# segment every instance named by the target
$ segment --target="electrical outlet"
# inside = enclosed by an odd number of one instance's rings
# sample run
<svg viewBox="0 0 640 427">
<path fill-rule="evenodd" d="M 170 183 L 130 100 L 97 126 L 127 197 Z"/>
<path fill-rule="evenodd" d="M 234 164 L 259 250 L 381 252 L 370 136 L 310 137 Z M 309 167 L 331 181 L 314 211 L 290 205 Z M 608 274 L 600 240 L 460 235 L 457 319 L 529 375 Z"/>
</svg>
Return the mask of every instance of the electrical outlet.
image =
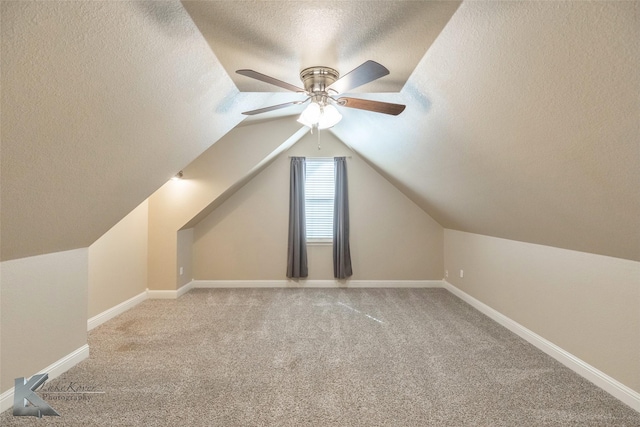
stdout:
<svg viewBox="0 0 640 427">
<path fill-rule="evenodd" d="M 448 278 L 448 270 L 445 270 L 445 278 Z"/>
<path fill-rule="evenodd" d="M 461 269 L 460 272 L 460 278 L 463 278 L 464 276 L 464 270 Z"/>
<path fill-rule="evenodd" d="M 179 272 L 180 275 L 183 275 L 183 267 L 180 267 Z"/>
</svg>

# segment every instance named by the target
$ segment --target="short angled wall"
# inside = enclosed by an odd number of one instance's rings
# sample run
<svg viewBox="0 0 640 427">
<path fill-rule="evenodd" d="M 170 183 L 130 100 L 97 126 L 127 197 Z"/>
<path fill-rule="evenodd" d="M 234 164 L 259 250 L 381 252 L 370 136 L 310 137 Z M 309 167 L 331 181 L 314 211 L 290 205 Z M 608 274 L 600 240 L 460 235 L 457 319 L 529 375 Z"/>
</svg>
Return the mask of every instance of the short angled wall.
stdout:
<svg viewBox="0 0 640 427">
<path fill-rule="evenodd" d="M 0 320 L 2 331 L 0 350 L 0 358 L 2 362 L 0 373 L 0 392 L 5 392 L 14 386 L 14 379 L 18 377 L 27 377 L 87 344 L 87 304 L 88 250 L 84 248 L 7 261 L 0 263 L 0 291 L 1 295 Z"/>
<path fill-rule="evenodd" d="M 87 330 L 89 331 L 122 313 L 132 308 L 141 302 L 147 299 L 147 291 L 145 291 L 95 316 L 94 316 L 87 321 Z"/>
<path fill-rule="evenodd" d="M 147 249 L 148 237 L 148 203 L 146 200 L 115 225 L 89 247 L 89 259 L 88 316 L 93 319 L 145 291 L 147 287 L 147 263 L 148 253 Z"/>
<path fill-rule="evenodd" d="M 640 353 L 640 285 L 640 262 L 446 229 L 445 234 L 445 279 L 458 289 L 564 351 L 597 371 L 596 375 L 589 375 L 583 370 L 577 371 L 627 403 L 638 405 L 637 397 L 640 392 L 640 365 L 638 357 Z M 620 384 L 633 391 L 631 401 L 616 391 Z M 539 348 L 556 358 L 558 352 L 550 351 L 546 343 Z M 596 379 L 602 372 L 606 377 L 607 389 Z"/>
<path fill-rule="evenodd" d="M 490 318 L 519 336 L 572 370 L 639 412 L 640 412 L 640 394 L 556 345 L 528 329 L 506 316 L 486 305 L 447 282 L 443 281 L 443 287 L 453 294 Z"/>
<path fill-rule="evenodd" d="M 49 381 L 56 378 L 82 361 L 89 357 L 89 346 L 85 344 L 81 347 L 38 372 L 35 374 L 48 374 L 48 379 Z M 0 412 L 3 412 L 13 406 L 14 394 L 14 388 L 12 387 L 0 395 Z"/>
</svg>

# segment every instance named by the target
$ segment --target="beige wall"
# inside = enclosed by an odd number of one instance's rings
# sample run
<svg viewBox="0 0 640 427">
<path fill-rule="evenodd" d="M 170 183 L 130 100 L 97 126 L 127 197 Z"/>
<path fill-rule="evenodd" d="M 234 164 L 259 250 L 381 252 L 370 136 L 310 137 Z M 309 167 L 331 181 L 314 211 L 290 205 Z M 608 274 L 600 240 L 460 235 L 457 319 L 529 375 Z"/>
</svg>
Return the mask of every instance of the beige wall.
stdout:
<svg viewBox="0 0 640 427">
<path fill-rule="evenodd" d="M 89 246 L 186 164 L 192 161 L 243 119 L 241 112 L 261 104 L 264 95 L 246 96 L 241 94 L 180 2 L 82 1 L 13 2 L 1 1 L 0 6 L 1 53 L 0 58 L 2 95 L 0 99 L 2 142 L 0 169 L 2 208 L 0 252 L 4 261 Z"/>
<path fill-rule="evenodd" d="M 192 253 L 193 237 L 194 231 L 192 227 L 187 229 L 178 231 L 177 236 L 177 275 L 176 280 L 179 287 L 183 286 L 190 282 L 193 278 L 192 265 Z"/>
<path fill-rule="evenodd" d="M 88 301 L 88 317 L 90 318 L 107 310 L 145 291 L 147 283 L 148 203 L 146 200 L 119 222 L 89 247 L 89 278 Z"/>
<path fill-rule="evenodd" d="M 636 391 L 640 391 L 640 263 L 633 261 L 455 231 L 446 229 L 445 234 L 445 268 L 448 272 L 447 280 L 458 288 Z M 459 277 L 459 269 L 464 269 L 464 278 Z"/>
<path fill-rule="evenodd" d="M 149 232 L 148 289 L 174 290 L 178 287 L 177 242 L 177 232 L 189 221 L 237 182 L 249 175 L 254 167 L 265 159 L 302 127 L 293 118 L 284 118 L 260 125 L 242 126 L 235 128 L 217 142 L 201 156 L 184 169 L 184 179 L 179 181 L 170 181 L 149 197 Z"/>
<path fill-rule="evenodd" d="M 1 308 L 0 323 L 2 328 L 0 361 L 1 365 L 0 393 L 12 388 L 16 377 L 29 377 L 86 344 L 87 332 L 87 312 L 88 250 L 85 248 L 8 261 L 0 263 L 0 278 Z"/>
<path fill-rule="evenodd" d="M 269 280 L 285 279 L 288 220 L 289 176 L 289 156 L 325 157 L 353 156 L 347 160 L 349 184 L 352 263 L 354 272 L 352 279 L 369 280 L 418 280 L 441 279 L 443 275 L 443 229 L 423 211 L 331 134 L 322 131 L 320 152 L 317 147 L 316 135 L 307 135 L 255 178 L 238 191 L 194 228 L 193 260 L 194 278 L 204 280 L 264 279 Z M 332 245 L 309 245 L 308 249 L 309 279 L 333 279 Z"/>
</svg>

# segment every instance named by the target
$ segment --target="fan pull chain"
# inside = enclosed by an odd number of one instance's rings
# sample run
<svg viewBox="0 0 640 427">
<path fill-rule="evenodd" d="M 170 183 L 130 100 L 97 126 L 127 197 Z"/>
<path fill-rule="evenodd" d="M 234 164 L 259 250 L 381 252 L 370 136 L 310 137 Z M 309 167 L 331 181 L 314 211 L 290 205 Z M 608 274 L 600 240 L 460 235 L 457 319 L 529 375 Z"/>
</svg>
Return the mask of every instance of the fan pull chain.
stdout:
<svg viewBox="0 0 640 427">
<path fill-rule="evenodd" d="M 311 134 L 314 134 L 314 130 L 317 137 L 317 142 L 318 150 L 321 150 L 320 139 L 320 134 L 317 123 L 316 123 L 312 125 L 311 130 Z"/>
</svg>

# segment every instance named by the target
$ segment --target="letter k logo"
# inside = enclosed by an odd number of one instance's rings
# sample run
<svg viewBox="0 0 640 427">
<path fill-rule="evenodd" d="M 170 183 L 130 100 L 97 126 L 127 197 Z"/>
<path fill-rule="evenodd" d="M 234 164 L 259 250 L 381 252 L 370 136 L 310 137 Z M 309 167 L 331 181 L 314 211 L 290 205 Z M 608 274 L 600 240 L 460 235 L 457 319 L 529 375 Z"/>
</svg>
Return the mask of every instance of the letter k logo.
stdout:
<svg viewBox="0 0 640 427">
<path fill-rule="evenodd" d="M 41 374 L 33 375 L 27 383 L 24 377 L 15 379 L 13 414 L 15 416 L 35 416 L 40 418 L 44 415 L 53 416 L 59 416 L 59 414 L 34 392 L 34 391 L 48 379 L 48 374 Z M 29 402 L 33 406 L 27 406 Z"/>
</svg>

